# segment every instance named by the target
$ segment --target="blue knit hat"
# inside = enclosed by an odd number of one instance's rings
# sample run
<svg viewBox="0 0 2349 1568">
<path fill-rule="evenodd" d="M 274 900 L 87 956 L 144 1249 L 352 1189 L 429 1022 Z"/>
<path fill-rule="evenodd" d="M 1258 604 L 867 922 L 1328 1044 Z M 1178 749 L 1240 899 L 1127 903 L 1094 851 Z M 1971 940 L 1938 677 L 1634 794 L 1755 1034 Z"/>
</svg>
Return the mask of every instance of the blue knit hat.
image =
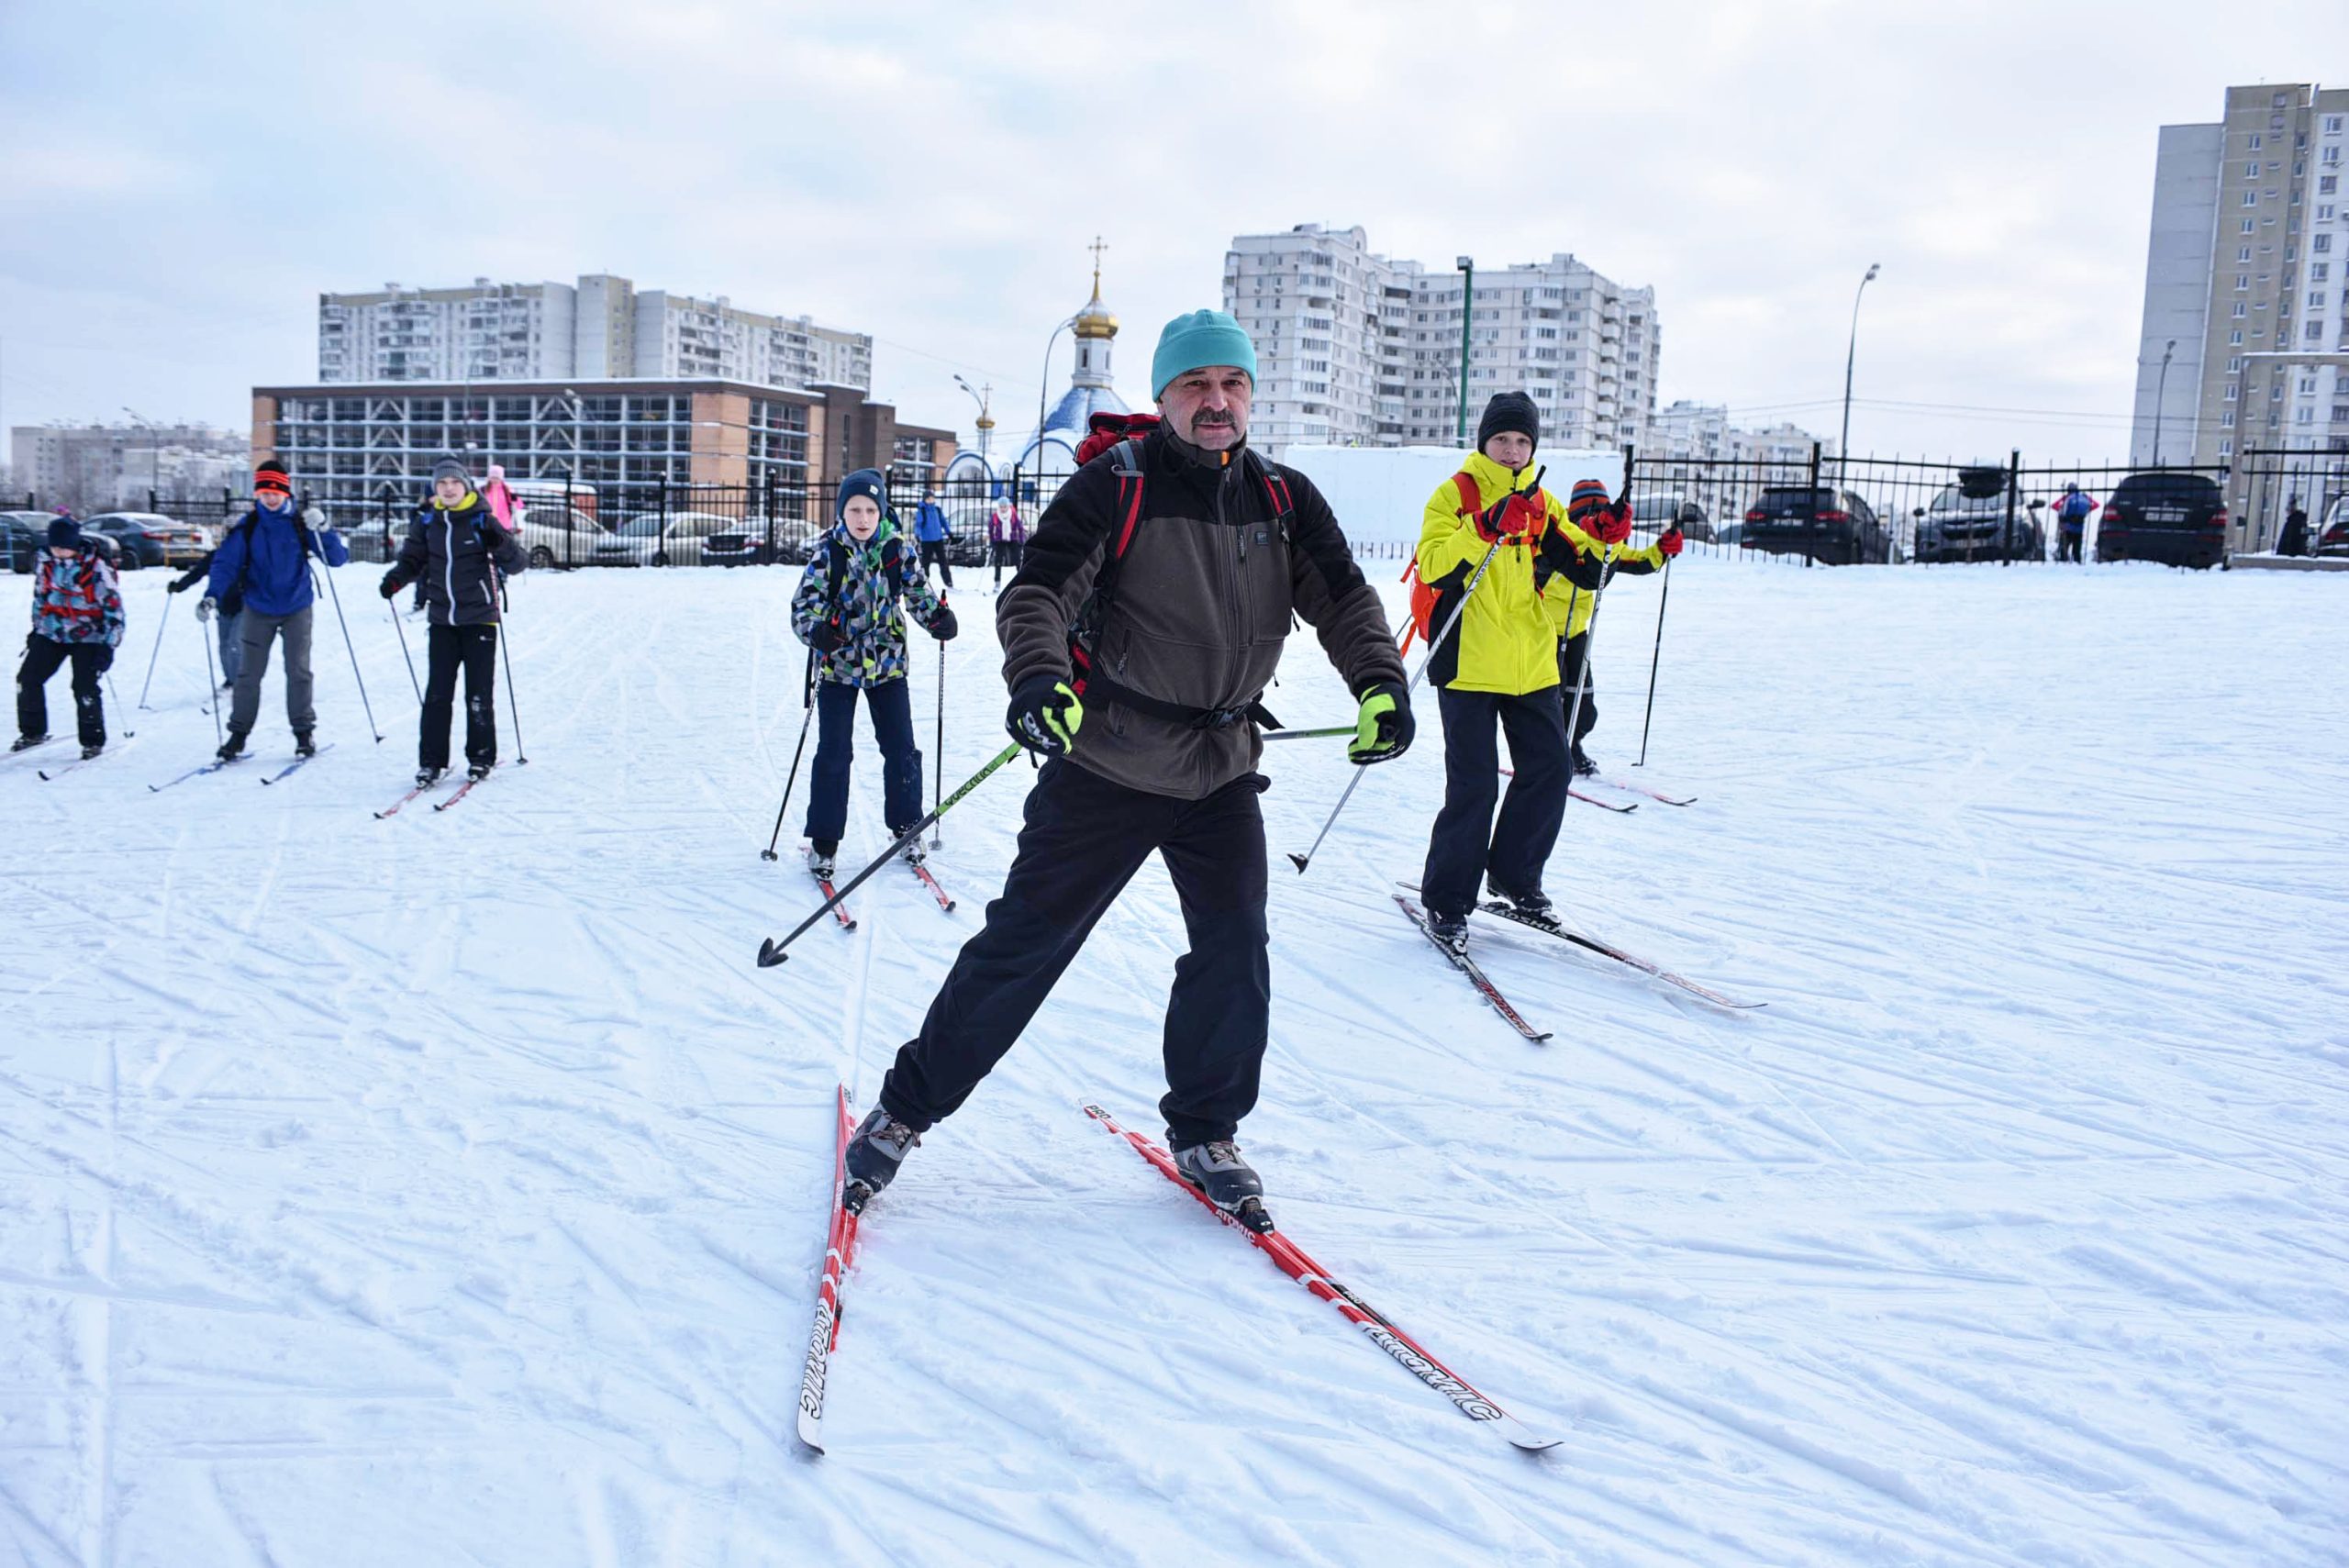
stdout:
<svg viewBox="0 0 2349 1568">
<path fill-rule="evenodd" d="M 889 510 L 885 482 L 879 471 L 868 468 L 850 473 L 841 483 L 836 495 L 835 509 L 835 521 L 844 520 L 846 504 L 851 499 L 860 495 L 872 499 L 885 517 Z"/>
<path fill-rule="evenodd" d="M 1246 371 L 1252 383 L 1256 379 L 1257 362 L 1252 340 L 1231 315 L 1219 310 L 1201 309 L 1174 318 L 1163 328 L 1152 358 L 1152 378 L 1153 400 L 1163 395 L 1166 386 L 1185 373 L 1209 366 L 1232 365 Z"/>
</svg>

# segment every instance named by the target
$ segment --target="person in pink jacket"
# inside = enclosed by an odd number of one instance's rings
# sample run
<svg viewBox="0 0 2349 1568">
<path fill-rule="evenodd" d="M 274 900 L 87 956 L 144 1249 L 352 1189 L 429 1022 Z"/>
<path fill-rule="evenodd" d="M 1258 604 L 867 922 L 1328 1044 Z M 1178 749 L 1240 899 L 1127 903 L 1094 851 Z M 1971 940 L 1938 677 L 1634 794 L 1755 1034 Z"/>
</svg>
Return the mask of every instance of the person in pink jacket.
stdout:
<svg viewBox="0 0 2349 1568">
<path fill-rule="evenodd" d="M 1000 590 L 1002 572 L 1008 562 L 1016 576 L 1020 567 L 1027 530 L 1024 518 L 1009 496 L 997 496 L 986 524 L 994 573 L 993 588 Z"/>
</svg>

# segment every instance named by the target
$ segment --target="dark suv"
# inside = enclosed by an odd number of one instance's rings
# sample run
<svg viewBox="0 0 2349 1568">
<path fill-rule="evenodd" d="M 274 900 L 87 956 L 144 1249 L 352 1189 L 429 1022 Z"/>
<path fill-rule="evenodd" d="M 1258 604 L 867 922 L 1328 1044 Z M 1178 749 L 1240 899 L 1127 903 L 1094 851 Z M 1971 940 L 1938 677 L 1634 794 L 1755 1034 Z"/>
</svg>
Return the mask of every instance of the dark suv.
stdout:
<svg viewBox="0 0 2349 1568">
<path fill-rule="evenodd" d="M 35 511 L 0 511 L 0 557 L 5 557 L 6 570 L 18 573 L 31 573 L 41 550 L 46 548 L 47 529 L 52 515 Z"/>
<path fill-rule="evenodd" d="M 2096 558 L 2099 563 L 2140 559 L 2200 570 L 2220 564 L 2225 560 L 2229 517 L 2219 483 L 2205 474 L 2170 472 L 2132 473 L 2122 480 L 2105 503 L 2096 537 Z"/>
<path fill-rule="evenodd" d="M 1856 493 L 1825 486 L 1787 485 L 1767 487 L 1743 516 L 1742 548 L 1774 553 L 1805 555 L 1821 564 L 1894 563 L 1898 560 L 1895 547 L 1869 504 Z"/>
</svg>

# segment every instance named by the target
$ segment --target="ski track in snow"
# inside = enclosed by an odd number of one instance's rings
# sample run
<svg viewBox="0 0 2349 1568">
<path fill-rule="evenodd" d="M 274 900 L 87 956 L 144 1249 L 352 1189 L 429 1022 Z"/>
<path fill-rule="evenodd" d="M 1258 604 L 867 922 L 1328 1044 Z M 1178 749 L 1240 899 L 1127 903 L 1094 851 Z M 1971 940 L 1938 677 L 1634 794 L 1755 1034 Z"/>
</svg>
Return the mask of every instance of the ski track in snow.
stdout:
<svg viewBox="0 0 2349 1568">
<path fill-rule="evenodd" d="M 1338 742 L 1268 748 L 1275 1006 L 1264 1104 L 1244 1132 L 1284 1225 L 1330 1270 L 1562 1448 L 1530 1459 L 1472 1427 L 1081 1115 L 1087 1097 L 1154 1131 L 1163 999 L 1183 937 L 1163 869 L 1146 866 L 1022 1043 L 873 1209 L 849 1292 L 819 1461 L 790 1437 L 829 1185 L 833 1083 L 863 1107 L 1001 879 L 1030 770 L 1014 762 L 946 818 L 935 867 L 959 911 L 886 869 L 768 972 L 751 955 L 818 902 L 794 852 L 806 762 L 778 865 L 759 860 L 802 717 L 785 572 L 533 574 L 518 581 L 512 638 L 529 751 L 451 812 L 373 820 L 413 767 L 406 673 L 372 595 L 342 595 L 387 740 L 370 746 L 339 634 L 315 650 L 328 755 L 268 792 L 250 781 L 291 754 L 273 675 L 250 767 L 147 793 L 213 745 L 194 623 L 172 626 L 138 749 L 49 783 L 3 763 L 0 1107 L 0 1559 L 35 1564 L 1533 1562 L 2274 1567 L 2349 1558 L 2349 715 L 2338 584 L 2316 576 L 1977 568 L 1878 573 L 1683 560 L 1648 772 L 1701 803 L 1620 817 L 1571 807 L 1549 888 L 1582 929 L 1768 1010 L 1735 1017 L 1538 933 L 1480 926 L 1476 955 L 1551 1043 L 1520 1041 L 1395 911 L 1442 788 L 1434 704 L 1412 754 L 1371 774 L 1306 877 L 1287 867 L 1350 776 Z M 949 662 L 948 784 L 1002 743 L 989 595 L 965 588 Z M 1607 601 L 1595 754 L 1618 768 L 1636 755 L 1655 595 L 1635 585 Z M 1298 725 L 1342 722 L 1352 706 L 1308 635 L 1271 700 Z M 847 863 L 885 843 L 870 731 L 861 731 Z M 127 578 L 133 645 L 152 633 L 164 573 Z M 927 750 L 938 655 L 917 636 L 913 699 Z"/>
</svg>

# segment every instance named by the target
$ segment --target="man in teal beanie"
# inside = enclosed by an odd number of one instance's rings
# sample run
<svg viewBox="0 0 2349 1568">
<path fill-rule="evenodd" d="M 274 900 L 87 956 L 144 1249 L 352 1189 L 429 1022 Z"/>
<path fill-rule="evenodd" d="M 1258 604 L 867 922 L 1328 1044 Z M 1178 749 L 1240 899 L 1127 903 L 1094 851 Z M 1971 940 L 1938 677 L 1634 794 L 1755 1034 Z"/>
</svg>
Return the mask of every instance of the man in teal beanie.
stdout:
<svg viewBox="0 0 2349 1568">
<path fill-rule="evenodd" d="M 1254 1106 L 1268 1035 L 1267 851 L 1259 804 L 1262 704 L 1296 616 L 1308 625 L 1360 705 L 1350 758 L 1364 764 L 1400 756 L 1413 736 L 1404 672 L 1377 594 L 1365 581 L 1326 501 L 1302 473 L 1262 459 L 1244 444 L 1257 361 L 1249 337 L 1228 314 L 1202 309 L 1170 321 L 1160 339 L 1151 373 L 1161 421 L 1083 463 L 1044 511 L 996 610 L 1013 739 L 1048 759 L 1027 799 L 1014 863 L 981 931 L 963 948 L 915 1039 L 903 1047 L 847 1151 L 846 1204 L 856 1210 L 890 1182 L 918 1136 L 956 1110 L 1026 1029 L 1097 921 L 1154 851 L 1179 897 L 1189 948 L 1175 962 L 1163 1043 L 1169 1091 L 1160 1104 L 1177 1169 L 1219 1208 L 1258 1229 L 1269 1227 L 1261 1182 L 1234 1142 L 1241 1119 Z"/>
</svg>

